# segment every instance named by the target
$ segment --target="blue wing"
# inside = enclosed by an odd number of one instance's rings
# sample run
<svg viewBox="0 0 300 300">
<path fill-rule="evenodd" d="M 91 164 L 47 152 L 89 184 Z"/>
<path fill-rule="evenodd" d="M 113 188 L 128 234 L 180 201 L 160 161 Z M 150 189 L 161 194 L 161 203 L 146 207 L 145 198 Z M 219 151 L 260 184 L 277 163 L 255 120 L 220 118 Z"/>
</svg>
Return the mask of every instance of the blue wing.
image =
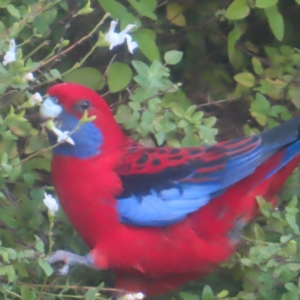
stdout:
<svg viewBox="0 0 300 300">
<path fill-rule="evenodd" d="M 255 169 L 276 152 L 286 147 L 282 163 L 274 169 L 274 173 L 299 153 L 300 142 L 296 142 L 299 136 L 300 118 L 295 118 L 280 126 L 255 136 L 232 140 L 205 147 L 173 149 L 169 148 L 144 148 L 135 146 L 130 148 L 117 170 L 123 184 L 123 192 L 117 198 L 118 203 L 117 207 L 121 222 L 135 226 L 164 226 L 176 223 L 183 219 L 189 214 L 201 208 L 218 195 L 222 194 L 227 188 L 242 179 L 253 173 Z"/>
</svg>

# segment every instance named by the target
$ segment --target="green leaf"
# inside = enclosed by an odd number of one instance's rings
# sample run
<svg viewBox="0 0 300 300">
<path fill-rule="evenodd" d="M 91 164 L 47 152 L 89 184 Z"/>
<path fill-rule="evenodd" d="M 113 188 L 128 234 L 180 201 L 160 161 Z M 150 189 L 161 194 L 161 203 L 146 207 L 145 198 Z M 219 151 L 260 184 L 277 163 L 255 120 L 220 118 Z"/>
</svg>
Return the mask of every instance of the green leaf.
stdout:
<svg viewBox="0 0 300 300">
<path fill-rule="evenodd" d="M 128 101 L 128 105 L 132 108 L 133 111 L 137 111 L 141 110 L 141 104 L 137 102 L 130 101 L 129 103 Z"/>
<path fill-rule="evenodd" d="M 130 82 L 132 78 L 132 72 L 131 68 L 127 65 L 123 63 L 119 62 L 113 62 L 110 66 L 108 72 L 108 86 L 111 93 L 119 92 L 120 91 L 124 89 Z"/>
<path fill-rule="evenodd" d="M 53 274 L 53 270 L 51 266 L 48 262 L 48 261 L 45 260 L 41 258 L 39 258 L 38 261 L 39 266 L 43 269 L 46 275 L 47 276 L 51 276 Z"/>
<path fill-rule="evenodd" d="M 297 252 L 297 243 L 293 240 L 289 240 L 287 244 L 283 249 L 286 254 L 289 255 L 295 255 Z M 299 267 L 300 265 L 299 263 L 298 263 L 297 264 Z"/>
<path fill-rule="evenodd" d="M 217 299 L 221 299 L 227 297 L 229 293 L 230 292 L 226 290 L 222 290 L 221 292 L 217 294 Z"/>
<path fill-rule="evenodd" d="M 20 16 L 20 11 L 13 5 L 12 4 L 8 4 L 6 8 L 7 8 L 8 12 L 14 17 L 18 19 L 20 19 L 21 15 Z"/>
<path fill-rule="evenodd" d="M 165 59 L 166 64 L 173 65 L 174 65 L 180 62 L 182 58 L 183 54 L 183 52 L 175 50 L 171 50 L 171 51 L 166 52 L 164 56 L 164 61 Z"/>
<path fill-rule="evenodd" d="M 263 198 L 259 196 L 258 197 L 257 195 L 256 200 L 259 206 L 259 208 L 262 214 L 268 218 L 270 215 L 270 210 L 272 207 L 271 203 L 268 202 Z"/>
<path fill-rule="evenodd" d="M 77 12 L 77 15 L 82 15 L 91 13 L 95 10 L 92 8 L 91 9 L 91 5 L 90 0 L 88 0 L 85 6 Z"/>
<path fill-rule="evenodd" d="M 9 256 L 9 259 L 13 260 L 17 258 L 17 254 L 16 250 L 15 250 L 11 248 L 5 248 L 5 249 L 7 252 Z"/>
<path fill-rule="evenodd" d="M 253 74 L 247 72 L 243 72 L 243 73 L 236 74 L 234 77 L 235 81 L 236 81 L 241 84 L 249 88 L 254 86 L 255 84 L 255 78 Z"/>
<path fill-rule="evenodd" d="M 121 104 L 118 108 L 117 112 L 115 116 L 115 117 L 118 123 L 123 124 L 129 122 L 132 116 L 132 110 L 126 105 Z"/>
<path fill-rule="evenodd" d="M 288 265 L 287 263 L 287 268 L 288 266 L 289 270 L 294 271 L 299 271 L 300 269 L 300 263 L 289 263 Z"/>
<path fill-rule="evenodd" d="M 38 33 L 42 34 L 46 33 L 49 29 L 49 27 L 46 21 L 43 17 L 44 16 L 39 15 L 37 16 L 36 16 L 33 22 L 33 24 L 35 28 L 38 32 Z"/>
<path fill-rule="evenodd" d="M 9 175 L 9 179 L 12 181 L 16 181 L 16 179 L 20 176 L 21 172 L 22 168 L 21 170 L 21 165 L 19 159 L 20 158 L 17 158 L 18 162 L 19 163 L 15 162 L 17 163 L 11 163 L 17 165 L 13 167 L 11 173 Z"/>
<path fill-rule="evenodd" d="M 189 124 L 189 122 L 183 119 L 181 120 L 180 120 L 177 126 L 179 127 L 177 128 L 184 128 L 188 126 Z"/>
<path fill-rule="evenodd" d="M 0 0 L 0 8 L 6 8 L 7 6 L 11 1 L 12 0 Z"/>
<path fill-rule="evenodd" d="M 24 285 L 22 285 L 21 288 L 21 292 L 22 300 L 35 300 L 36 298 L 36 297 L 35 293 L 26 286 Z"/>
<path fill-rule="evenodd" d="M 1 207 L 3 208 L 0 208 L 0 220 L 6 224 L 8 226 L 12 228 L 16 228 L 18 227 L 18 223 L 14 216 L 12 216 L 12 214 L 10 210 L 5 207 Z"/>
<path fill-rule="evenodd" d="M 176 116 L 180 118 L 183 117 L 184 117 L 185 111 L 180 107 L 174 106 L 176 107 L 173 107 L 171 108 L 173 112 Z"/>
<path fill-rule="evenodd" d="M 2 34 L 5 30 L 6 29 L 4 24 L 0 21 L 0 34 Z"/>
<path fill-rule="evenodd" d="M 229 6 L 226 11 L 224 16 L 230 20 L 235 20 L 242 19 L 248 16 L 250 9 L 248 5 L 247 0 L 234 0 Z"/>
<path fill-rule="evenodd" d="M 255 7 L 260 8 L 268 8 L 277 4 L 278 2 L 278 0 L 256 0 L 255 5 Z"/>
<path fill-rule="evenodd" d="M 180 5 L 176 3 L 171 3 L 167 5 L 166 10 L 166 17 L 172 24 L 183 27 L 186 26 L 186 20 L 184 14 L 183 16 L 183 12 L 184 6 Z"/>
<path fill-rule="evenodd" d="M 84 68 L 79 68 L 72 71 L 64 76 L 63 75 L 63 80 L 66 82 L 71 82 L 80 84 L 85 86 L 94 90 L 100 90 L 104 87 L 105 83 L 105 81 L 102 74 L 98 69 L 90 67 L 82 67 Z"/>
<path fill-rule="evenodd" d="M 196 112 L 192 115 L 192 121 L 196 123 L 200 123 L 198 122 L 203 118 L 204 114 L 204 112 L 200 111 Z"/>
<path fill-rule="evenodd" d="M 61 75 L 58 69 L 51 69 L 49 72 L 53 77 L 54 78 L 56 79 L 61 78 Z"/>
<path fill-rule="evenodd" d="M 55 20 L 57 15 L 57 9 L 55 8 L 47 10 L 42 14 L 42 16 L 45 20 L 45 21 L 48 25 L 52 24 Z"/>
<path fill-rule="evenodd" d="M 204 290 L 203 288 L 201 300 L 214 300 L 214 295 L 212 290 L 210 286 L 209 285 L 205 285 Z"/>
<path fill-rule="evenodd" d="M 98 289 L 96 288 L 89 288 L 85 294 L 84 297 L 85 300 L 94 300 L 96 296 L 96 294 L 98 291 Z"/>
<path fill-rule="evenodd" d="M 132 35 L 134 39 L 138 44 L 139 48 L 142 52 L 150 61 L 154 61 L 156 58 L 159 62 L 161 60 L 159 51 L 155 41 L 156 36 L 153 30 L 142 28 L 132 34 Z"/>
<path fill-rule="evenodd" d="M 255 236 L 255 238 L 259 241 L 264 241 L 265 239 L 265 234 L 263 230 L 260 226 L 260 225 L 256 223 L 256 224 L 253 225 L 253 229 Z"/>
<path fill-rule="evenodd" d="M 147 110 L 143 112 L 141 118 L 141 124 L 146 127 L 149 126 L 147 127 L 151 126 L 152 123 L 155 117 L 155 114 L 152 112 L 148 110 Z"/>
<path fill-rule="evenodd" d="M 234 56 L 235 50 L 236 41 L 237 42 L 239 40 L 242 35 L 242 33 L 241 29 L 237 26 L 229 33 L 228 38 L 228 55 L 231 62 Z"/>
<path fill-rule="evenodd" d="M 23 173 L 23 177 L 24 181 L 28 187 L 30 187 L 34 184 L 35 180 L 34 176 L 32 174 L 28 173 Z"/>
<path fill-rule="evenodd" d="M 110 13 L 112 18 L 121 20 L 123 15 L 124 15 L 127 13 L 127 9 L 121 4 L 118 1 L 114 0 L 98 0 L 98 1 L 103 9 L 107 12 Z"/>
<path fill-rule="evenodd" d="M 148 64 L 147 66 L 144 62 L 136 60 L 132 60 L 132 64 L 135 69 L 139 74 L 143 75 L 147 74 L 147 73 L 149 69 Z"/>
<path fill-rule="evenodd" d="M 298 108 L 300 108 L 300 86 L 291 86 L 288 90 L 288 94 L 291 99 L 292 103 Z"/>
<path fill-rule="evenodd" d="M 207 127 L 212 128 L 210 127 L 214 126 L 217 121 L 217 118 L 213 116 L 212 117 L 206 118 L 204 120 L 203 124 Z"/>
<path fill-rule="evenodd" d="M 246 258 L 241 258 L 240 260 L 242 264 L 249 267 L 253 266 L 253 263 L 250 259 Z"/>
<path fill-rule="evenodd" d="M 95 288 L 89 288 L 87 292 L 85 293 L 84 298 L 86 300 L 94 300 L 97 295 L 97 299 L 100 297 L 97 294 L 102 288 L 103 290 L 104 284 L 103 282 L 100 284 Z"/>
<path fill-rule="evenodd" d="M 187 116 L 188 115 L 192 115 L 196 110 L 197 109 L 197 105 L 192 105 L 189 107 L 188 108 L 186 111 Z"/>
<path fill-rule="evenodd" d="M 5 265 L 7 266 L 1 266 L 0 271 L 0 275 L 4 274 L 6 275 L 9 282 L 12 282 L 16 280 L 16 273 L 14 267 L 15 266 L 9 265 Z"/>
<path fill-rule="evenodd" d="M 153 98 L 151 98 L 148 102 L 148 110 L 151 112 L 156 113 L 160 111 L 161 107 L 161 99 L 157 97 Z"/>
<path fill-rule="evenodd" d="M 295 0 L 297 4 L 300 4 L 300 0 Z"/>
<path fill-rule="evenodd" d="M 257 75 L 261 75 L 263 72 L 263 68 L 261 62 L 255 57 L 252 58 L 252 63 L 254 70 Z"/>
<path fill-rule="evenodd" d="M 7 164 L 8 160 L 8 155 L 5 151 L 2 155 L 1 160 L 1 164 Z"/>
<path fill-rule="evenodd" d="M 192 294 L 188 292 L 180 292 L 180 296 L 184 299 L 182 300 L 199 300 L 199 296 L 194 294 Z"/>
<path fill-rule="evenodd" d="M 268 100 L 260 93 L 256 93 L 256 96 L 254 101 L 252 101 L 250 108 L 250 112 L 251 114 L 257 121 L 260 125 L 265 126 L 267 122 L 268 114 L 270 110 L 270 104 Z"/>
<path fill-rule="evenodd" d="M 128 1 L 134 8 L 137 12 L 143 16 L 147 17 L 153 20 L 157 20 L 157 16 L 153 13 L 154 9 L 156 8 L 157 2 L 156 0 L 138 0 L 140 1 L 134 0 L 128 0 Z"/>
<path fill-rule="evenodd" d="M 165 136 L 164 132 L 157 132 L 159 133 L 155 133 L 155 137 L 157 141 L 157 143 L 159 146 L 163 144 L 165 137 Z"/>
<path fill-rule="evenodd" d="M 34 246 L 36 250 L 40 252 L 44 252 L 44 244 L 42 240 L 37 236 L 35 234 L 35 237 L 36 241 Z"/>
<path fill-rule="evenodd" d="M 266 17 L 267 15 L 269 25 L 273 33 L 277 40 L 282 41 L 282 40 L 284 36 L 284 23 L 283 18 L 280 12 L 278 12 L 277 6 L 272 6 L 274 7 L 267 8 L 265 9 Z"/>
</svg>

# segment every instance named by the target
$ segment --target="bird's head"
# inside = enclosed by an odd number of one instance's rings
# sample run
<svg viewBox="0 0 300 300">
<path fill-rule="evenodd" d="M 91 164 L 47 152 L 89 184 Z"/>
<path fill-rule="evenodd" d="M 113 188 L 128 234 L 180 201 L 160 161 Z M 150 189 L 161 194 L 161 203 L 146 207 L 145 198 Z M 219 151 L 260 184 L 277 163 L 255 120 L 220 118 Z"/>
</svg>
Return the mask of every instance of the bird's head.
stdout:
<svg viewBox="0 0 300 300">
<path fill-rule="evenodd" d="M 43 102 L 40 109 L 40 114 L 43 119 L 53 119 L 56 128 L 62 132 L 70 132 L 73 144 L 65 142 L 55 147 L 53 151 L 54 155 L 70 156 L 81 159 L 90 158 L 119 147 L 124 138 L 123 133 L 115 121 L 108 105 L 96 92 L 86 87 L 77 84 L 69 83 L 63 83 L 52 86 L 47 92 L 48 96 Z M 83 116 L 86 111 L 88 117 L 96 116 L 92 122 L 87 122 L 79 125 L 79 121 Z M 48 131 L 49 140 L 51 144 L 57 144 L 57 137 L 52 131 Z"/>
</svg>

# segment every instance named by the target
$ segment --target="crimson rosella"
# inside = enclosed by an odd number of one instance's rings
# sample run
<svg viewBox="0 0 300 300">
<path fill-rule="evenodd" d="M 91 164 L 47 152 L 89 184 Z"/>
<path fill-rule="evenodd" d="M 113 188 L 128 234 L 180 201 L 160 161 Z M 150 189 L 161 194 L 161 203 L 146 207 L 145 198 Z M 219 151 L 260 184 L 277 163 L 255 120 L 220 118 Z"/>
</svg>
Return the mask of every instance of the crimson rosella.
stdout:
<svg viewBox="0 0 300 300">
<path fill-rule="evenodd" d="M 52 86 L 48 91 L 48 96 L 42 104 L 40 112 L 44 119 L 53 119 L 57 128 L 63 132 L 67 131 L 72 132 L 71 138 L 72 142 L 62 142 L 53 149 L 52 176 L 55 189 L 62 207 L 73 226 L 91 250 L 85 257 L 61 250 L 56 252 L 50 257 L 51 264 L 62 260 L 65 264 L 61 271 L 66 274 L 71 264 L 81 264 L 99 269 L 112 269 L 116 275 L 116 287 L 126 290 L 135 290 L 151 294 L 157 294 L 169 289 L 174 289 L 188 280 L 207 274 L 218 264 L 226 260 L 234 251 L 240 240 L 242 228 L 259 212 L 255 196 L 262 196 L 265 200 L 275 204 L 277 199 L 276 194 L 300 161 L 300 143 L 299 139 L 300 117 L 296 117 L 277 127 L 257 135 L 221 142 L 208 146 L 189 148 L 151 148 L 144 147 L 127 137 L 116 123 L 108 105 L 97 93 L 85 87 L 70 83 L 63 83 Z M 77 126 L 84 113 L 96 117 L 93 121 Z M 56 144 L 57 136 L 48 130 L 50 144 Z"/>
</svg>

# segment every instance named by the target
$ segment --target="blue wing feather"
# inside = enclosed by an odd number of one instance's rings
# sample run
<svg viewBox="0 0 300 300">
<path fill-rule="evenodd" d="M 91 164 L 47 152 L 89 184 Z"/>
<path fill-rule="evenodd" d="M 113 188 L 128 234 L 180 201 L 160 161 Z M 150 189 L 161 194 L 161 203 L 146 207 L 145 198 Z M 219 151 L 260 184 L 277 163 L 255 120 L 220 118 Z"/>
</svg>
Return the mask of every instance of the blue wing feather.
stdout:
<svg viewBox="0 0 300 300">
<path fill-rule="evenodd" d="M 124 174 L 120 173 L 120 177 L 123 182 L 123 193 L 117 197 L 118 207 L 117 207 L 121 222 L 135 226 L 165 226 L 178 222 L 183 219 L 189 214 L 201 208 L 217 195 L 221 194 L 230 186 L 253 173 L 255 169 L 275 153 L 285 147 L 282 161 L 268 176 L 272 175 L 297 155 L 300 151 L 300 141 L 297 141 L 299 136 L 300 118 L 295 118 L 280 126 L 253 137 L 235 140 L 206 147 L 185 149 L 190 154 L 189 158 L 175 167 L 167 165 L 161 171 L 149 172 L 150 159 L 145 173 L 134 171 Z M 159 160 L 159 152 L 161 148 L 140 148 L 136 151 L 147 152 L 148 158 Z M 169 148 L 162 148 L 164 158 L 173 157 L 169 160 L 174 164 L 174 157 Z M 200 156 L 191 155 L 199 150 Z M 124 160 L 128 170 L 128 160 Z M 130 156 L 134 154 L 131 148 Z M 210 157 L 212 152 L 214 156 Z"/>
</svg>

